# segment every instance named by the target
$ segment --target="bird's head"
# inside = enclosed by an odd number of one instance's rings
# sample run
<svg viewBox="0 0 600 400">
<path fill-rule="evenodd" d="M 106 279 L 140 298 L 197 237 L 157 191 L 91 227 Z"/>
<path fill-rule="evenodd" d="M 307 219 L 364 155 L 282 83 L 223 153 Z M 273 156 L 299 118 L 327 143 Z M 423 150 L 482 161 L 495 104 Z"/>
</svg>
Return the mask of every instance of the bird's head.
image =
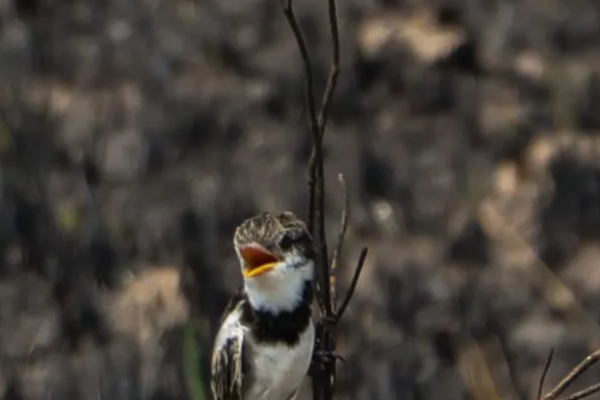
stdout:
<svg viewBox="0 0 600 400">
<path fill-rule="evenodd" d="M 294 309 L 303 298 L 306 287 L 311 284 L 314 272 L 315 249 L 313 241 L 303 222 L 291 212 L 285 212 L 278 214 L 264 213 L 246 220 L 237 228 L 234 238 L 234 244 L 239 259 L 246 290 L 251 303 L 256 308 L 277 312 Z"/>
</svg>

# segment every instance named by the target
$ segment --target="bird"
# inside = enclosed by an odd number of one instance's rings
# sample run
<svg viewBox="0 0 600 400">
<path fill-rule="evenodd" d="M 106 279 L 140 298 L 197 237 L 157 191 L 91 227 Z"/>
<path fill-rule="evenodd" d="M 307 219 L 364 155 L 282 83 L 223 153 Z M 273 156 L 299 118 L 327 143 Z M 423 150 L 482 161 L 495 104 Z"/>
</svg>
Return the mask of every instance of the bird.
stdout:
<svg viewBox="0 0 600 400">
<path fill-rule="evenodd" d="M 225 309 L 214 344 L 211 363 L 211 389 L 215 400 L 295 400 L 312 362 L 315 336 L 315 328 L 312 320 L 313 280 L 316 255 L 314 242 L 303 221 L 292 212 L 286 211 L 279 213 L 265 212 L 245 220 L 236 229 L 233 241 L 244 281 Z"/>
</svg>

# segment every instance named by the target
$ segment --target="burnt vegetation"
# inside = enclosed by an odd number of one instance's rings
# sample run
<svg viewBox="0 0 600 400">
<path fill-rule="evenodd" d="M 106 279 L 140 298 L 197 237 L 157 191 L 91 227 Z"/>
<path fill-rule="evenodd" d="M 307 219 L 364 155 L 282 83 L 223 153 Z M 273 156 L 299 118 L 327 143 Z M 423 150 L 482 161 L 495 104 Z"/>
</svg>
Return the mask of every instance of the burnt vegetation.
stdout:
<svg viewBox="0 0 600 400">
<path fill-rule="evenodd" d="M 323 141 L 328 119 L 328 112 L 333 98 L 340 69 L 340 44 L 336 0 L 328 0 L 328 14 L 332 47 L 331 62 L 326 86 L 320 108 L 316 106 L 312 61 L 303 33 L 294 14 L 293 0 L 280 0 L 284 13 L 296 40 L 304 68 L 306 87 L 306 106 L 308 110 L 310 131 L 312 135 L 312 149 L 308 165 L 308 226 L 320 250 L 318 260 L 319 275 L 315 280 L 317 299 L 321 313 L 317 330 L 316 353 L 323 355 L 321 368 L 313 372 L 314 386 L 314 400 L 333 400 L 336 386 L 336 328 L 351 300 L 367 256 L 368 250 L 365 246 L 360 253 L 348 292 L 340 306 L 337 307 L 336 270 L 339 265 L 349 218 L 349 205 L 346 183 L 342 174 L 338 175 L 344 200 L 339 232 L 331 263 L 325 232 L 325 197 Z M 550 231 L 556 232 L 567 232 L 571 229 L 584 230 L 576 236 L 581 237 L 590 232 L 589 226 L 597 226 L 599 213 L 595 211 L 600 194 L 597 171 L 559 158 L 550 168 L 555 194 L 546 210 L 542 219 L 542 229 L 547 233 L 550 227 L 546 221 L 558 221 L 559 226 Z M 540 379 L 537 394 L 537 400 L 578 400 L 592 395 L 600 390 L 600 382 L 561 398 L 565 390 L 600 359 L 600 350 L 593 352 L 574 368 L 553 388 L 544 394 L 544 384 L 555 351 L 551 350 Z M 476 221 L 468 223 L 450 248 L 449 255 L 451 259 L 469 265 L 485 265 L 489 260 L 486 249 L 486 240 L 480 224 Z M 467 40 L 434 66 L 438 68 L 477 76 L 482 72 L 476 49 L 477 42 Z M 448 365 L 456 365 L 455 346 L 448 332 L 437 332 L 434 337 L 434 345 L 440 359 Z M 444 24 L 456 19 L 454 13 L 442 9 L 439 17 Z M 391 316 L 392 320 L 399 321 L 404 328 L 410 330 L 411 323 L 400 316 Z M 561 218 L 551 218 L 554 209 L 560 209 L 566 214 L 561 225 Z M 393 294 L 405 292 L 403 287 L 390 289 Z M 575 210 L 585 210 L 588 214 L 580 217 Z M 559 202 L 575 203 L 570 208 Z M 516 387 L 519 396 L 524 397 L 523 391 Z M 553 243 L 545 243 L 547 248 L 556 247 Z M 512 376 L 513 370 L 507 357 Z M 485 324 L 486 317 L 479 319 Z M 568 168 L 578 168 L 575 172 Z M 409 305 L 410 301 L 400 302 Z M 415 281 L 411 277 L 406 281 Z M 498 325 L 491 321 L 491 325 Z"/>
<path fill-rule="evenodd" d="M 600 26 L 596 1 L 561 2 L 548 0 L 548 10 L 539 13 L 539 2 L 396 1 L 162 2 L 15 0 L 0 2 L 0 244 L 0 399 L 192 399 L 182 365 L 181 322 L 166 318 L 177 314 L 172 292 L 144 283 L 143 274 L 165 264 L 176 271 L 197 332 L 199 376 L 206 382 L 210 343 L 229 293 L 239 283 L 229 240 L 234 228 L 245 217 L 270 208 L 302 210 L 319 245 L 319 366 L 314 398 L 398 399 L 579 399 L 599 389 L 589 368 L 596 368 L 598 342 L 598 256 L 600 188 L 598 128 Z M 557 348 L 551 365 L 543 366 L 551 347 Z M 580 358 L 586 359 L 568 374 Z"/>
</svg>

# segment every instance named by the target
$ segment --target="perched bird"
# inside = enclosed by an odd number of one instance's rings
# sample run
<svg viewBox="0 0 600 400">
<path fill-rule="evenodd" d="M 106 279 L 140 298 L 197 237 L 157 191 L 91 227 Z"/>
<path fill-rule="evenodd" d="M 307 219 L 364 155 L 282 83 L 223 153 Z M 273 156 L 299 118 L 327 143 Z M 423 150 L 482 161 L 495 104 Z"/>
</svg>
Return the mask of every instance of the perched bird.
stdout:
<svg viewBox="0 0 600 400">
<path fill-rule="evenodd" d="M 313 241 L 303 222 L 290 211 L 279 214 L 264 213 L 244 221 L 237 229 L 234 236 L 234 246 L 239 259 L 244 283 L 227 307 L 213 348 L 211 371 L 211 387 L 215 400 L 294 400 L 311 363 L 315 333 L 311 317 L 312 283 L 315 265 L 315 249 Z"/>
</svg>

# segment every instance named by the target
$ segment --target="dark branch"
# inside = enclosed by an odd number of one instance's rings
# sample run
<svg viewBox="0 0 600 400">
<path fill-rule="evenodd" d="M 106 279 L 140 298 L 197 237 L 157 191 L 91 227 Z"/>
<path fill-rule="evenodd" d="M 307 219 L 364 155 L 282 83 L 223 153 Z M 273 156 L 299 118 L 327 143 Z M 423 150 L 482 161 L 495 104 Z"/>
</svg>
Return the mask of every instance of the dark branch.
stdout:
<svg viewBox="0 0 600 400">
<path fill-rule="evenodd" d="M 313 376 L 313 394 L 315 400 L 332 400 L 334 394 L 336 378 L 336 361 L 339 357 L 335 354 L 336 346 L 336 330 L 337 324 L 347 308 L 356 287 L 367 253 L 365 248 L 361 253 L 350 288 L 338 313 L 336 309 L 336 278 L 335 273 L 339 264 L 349 217 L 349 204 L 346 185 L 342 175 L 340 175 L 344 199 L 344 206 L 342 213 L 337 245 L 330 266 L 329 262 L 325 226 L 325 199 L 324 164 L 322 152 L 323 142 L 330 106 L 336 86 L 339 73 L 340 45 L 337 16 L 336 0 L 328 0 L 328 13 L 332 44 L 332 60 L 318 118 L 314 98 L 313 75 L 310 55 L 304 37 L 296 19 L 292 6 L 292 0 L 280 0 L 286 17 L 294 34 L 303 61 L 306 81 L 307 104 L 309 113 L 312 138 L 312 150 L 308 165 L 309 177 L 309 188 L 307 224 L 313 237 L 318 244 L 317 277 L 315 281 L 317 299 L 321 313 L 316 329 L 315 355 L 322 358 L 321 367 Z"/>
<path fill-rule="evenodd" d="M 562 393 L 589 368 L 600 360 L 600 350 L 596 350 L 585 358 L 581 363 L 571 370 L 563 380 L 553 389 L 542 398 L 544 400 L 554 400 Z M 574 394 L 562 400 L 573 400 L 585 397 L 599 390 L 598 385 L 595 385 Z"/>
<path fill-rule="evenodd" d="M 318 121 L 320 136 L 322 141 L 324 132 L 327 122 L 332 99 L 337 83 L 337 79 L 339 74 L 340 64 L 340 45 L 337 16 L 337 6 L 335 0 L 328 0 L 328 12 L 331 36 L 332 40 L 332 62 L 330 68 L 327 84 L 322 103 Z"/>
<path fill-rule="evenodd" d="M 359 258 L 350 287 L 342 304 L 336 314 L 336 324 L 344 314 L 352 298 L 362 271 L 368 252 L 368 248 L 364 247 L 361 251 Z"/>
<path fill-rule="evenodd" d="M 330 270 L 331 280 L 330 278 L 331 300 L 333 305 L 337 304 L 336 273 L 342 251 L 349 219 L 349 201 L 346 182 L 343 174 L 339 174 L 338 178 L 342 189 L 343 199 L 343 206 L 340 223 L 340 227 L 337 240 L 337 245 L 333 255 Z"/>
<path fill-rule="evenodd" d="M 548 357 L 542 374 L 540 380 L 538 387 L 537 397 L 536 398 L 537 400 L 541 400 L 542 398 L 544 382 L 550 367 L 553 358 L 554 350 L 555 349 L 551 349 L 551 350 Z"/>
<path fill-rule="evenodd" d="M 309 122 L 313 143 L 309 171 L 309 191 L 307 224 L 313 238 L 317 238 L 316 232 L 319 236 L 318 241 L 322 243 L 324 238 L 322 235 L 321 223 L 319 223 L 319 229 L 315 228 L 315 218 L 319 221 L 323 219 L 322 212 L 315 212 L 315 207 L 319 207 L 316 197 L 317 192 L 321 198 L 323 195 L 322 185 L 317 182 L 320 178 L 316 173 L 322 170 L 322 156 L 321 135 L 316 111 L 312 65 L 310 54 L 308 50 L 304 36 L 295 16 L 293 8 L 293 4 L 291 0 L 280 0 L 283 12 L 293 32 L 303 62 L 306 84 L 306 94 L 309 117 Z M 325 313 L 327 305 L 324 300 L 330 296 L 324 294 L 326 290 L 323 286 L 324 279 L 317 279 L 316 283 L 317 299 L 322 313 Z M 321 244 L 319 253 L 321 258 L 319 262 L 320 266 L 327 258 L 323 259 L 323 248 Z M 316 165 L 321 165 L 319 169 L 315 168 Z"/>
<path fill-rule="evenodd" d="M 328 0 L 328 13 L 331 37 L 332 39 L 332 60 L 330 68 L 325 92 L 324 93 L 318 120 L 319 133 L 320 133 L 318 145 L 322 147 L 322 141 L 328 120 L 329 111 L 331 103 L 335 90 L 340 69 L 340 45 L 338 24 L 337 17 L 337 6 L 335 0 Z M 312 173 L 316 168 L 316 155 L 314 146 L 310 159 L 309 168 Z"/>
<path fill-rule="evenodd" d="M 598 383 L 571 395 L 560 400 L 578 400 L 589 396 L 595 393 L 600 391 L 600 383 Z"/>
<path fill-rule="evenodd" d="M 304 36 L 295 16 L 291 0 L 280 0 L 283 12 L 293 32 L 298 48 L 300 52 L 304 68 L 306 84 L 306 94 L 308 107 L 310 128 L 313 136 L 313 143 L 320 143 L 320 130 L 316 110 L 313 79 L 312 64 L 310 56 Z M 314 209 L 315 203 L 314 199 L 315 177 L 311 167 L 311 172 L 309 176 L 309 186 L 310 190 L 309 197 L 309 205 L 307 222 L 310 231 L 314 234 Z M 321 147 L 313 145 L 312 149 L 313 155 L 311 153 L 311 165 L 316 164 L 318 160 L 322 159 L 319 155 Z"/>
<path fill-rule="evenodd" d="M 325 229 L 325 218 L 324 214 L 325 206 L 324 201 L 325 197 L 324 172 L 324 165 L 322 153 L 323 140 L 331 103 L 336 88 L 340 65 L 340 45 L 337 15 L 337 6 L 335 0 L 328 0 L 328 13 L 332 45 L 332 59 L 326 87 L 319 114 L 317 124 L 318 133 L 313 132 L 313 149 L 309 163 L 309 175 L 316 185 L 309 185 L 309 196 L 314 202 L 313 215 L 317 222 L 317 229 L 320 240 L 320 254 L 323 271 L 323 278 L 327 277 L 327 284 L 330 288 L 329 277 L 330 276 L 327 243 Z M 334 313 L 334 301 L 331 296 L 330 289 L 322 289 L 322 300 L 325 305 L 327 312 L 330 316 Z"/>
</svg>

